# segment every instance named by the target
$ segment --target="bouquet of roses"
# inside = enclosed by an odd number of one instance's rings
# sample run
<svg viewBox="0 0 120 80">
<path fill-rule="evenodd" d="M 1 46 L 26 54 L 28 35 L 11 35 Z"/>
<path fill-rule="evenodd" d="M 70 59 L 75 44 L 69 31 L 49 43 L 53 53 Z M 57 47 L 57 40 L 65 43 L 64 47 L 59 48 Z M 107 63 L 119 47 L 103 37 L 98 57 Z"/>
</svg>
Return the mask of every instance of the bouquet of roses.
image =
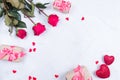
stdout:
<svg viewBox="0 0 120 80">
<path fill-rule="evenodd" d="M 35 8 L 37 8 L 39 12 L 39 13 L 44 14 L 47 18 L 48 23 L 54 27 L 56 26 L 59 20 L 59 17 L 55 14 L 53 14 L 47 15 L 43 10 L 47 8 L 47 6 L 49 3 L 34 3 L 33 0 L 0 0 L 0 17 L 2 17 L 3 16 L 5 20 L 5 23 L 8 27 L 9 25 L 9 30 L 8 30 L 10 33 L 10 35 L 13 31 L 14 29 L 16 32 L 16 36 L 22 39 L 26 37 L 27 35 L 27 33 L 25 29 L 27 27 L 25 22 L 21 20 L 21 14 L 22 14 L 32 22 L 34 26 L 33 25 L 32 29 L 34 33 L 34 35 L 38 36 L 46 30 L 45 24 L 44 26 L 43 24 L 39 22 L 40 23 L 36 23 L 31 19 L 36 16 L 34 14 Z"/>
</svg>

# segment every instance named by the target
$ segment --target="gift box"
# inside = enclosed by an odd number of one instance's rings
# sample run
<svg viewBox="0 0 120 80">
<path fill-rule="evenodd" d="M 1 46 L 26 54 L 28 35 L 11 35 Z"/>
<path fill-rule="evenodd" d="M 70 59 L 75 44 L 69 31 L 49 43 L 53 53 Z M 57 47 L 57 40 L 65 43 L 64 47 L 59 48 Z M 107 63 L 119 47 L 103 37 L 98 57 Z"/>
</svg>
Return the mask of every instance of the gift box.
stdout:
<svg viewBox="0 0 120 80">
<path fill-rule="evenodd" d="M 85 66 L 80 66 L 79 64 L 79 66 L 66 74 L 66 80 L 92 80 L 92 78 L 90 74 Z"/>
<path fill-rule="evenodd" d="M 18 62 L 22 59 L 20 58 L 23 58 L 25 55 L 24 48 L 16 46 L 5 45 L 1 45 L 0 48 L 0 60 L 5 60 Z"/>
<path fill-rule="evenodd" d="M 71 7 L 71 5 L 70 1 L 64 0 L 55 0 L 53 4 L 53 7 L 61 12 L 68 13 Z"/>
</svg>

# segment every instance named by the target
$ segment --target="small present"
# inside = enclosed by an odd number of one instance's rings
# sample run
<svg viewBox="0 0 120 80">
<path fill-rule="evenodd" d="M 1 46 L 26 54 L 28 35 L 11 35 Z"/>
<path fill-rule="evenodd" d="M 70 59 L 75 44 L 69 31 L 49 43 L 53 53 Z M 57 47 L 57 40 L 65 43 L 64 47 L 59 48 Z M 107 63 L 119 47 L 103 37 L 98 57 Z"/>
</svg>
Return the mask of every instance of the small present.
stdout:
<svg viewBox="0 0 120 80">
<path fill-rule="evenodd" d="M 64 0 L 55 0 L 53 4 L 53 7 L 61 12 L 68 13 L 71 7 L 71 5 L 70 1 Z"/>
<path fill-rule="evenodd" d="M 19 62 L 21 58 L 23 58 L 25 54 L 24 49 L 21 47 L 15 46 L 5 45 L 1 45 L 0 48 L 0 60 L 5 60 L 12 61 Z"/>
<path fill-rule="evenodd" d="M 85 66 L 80 66 L 79 64 L 79 66 L 66 74 L 66 80 L 92 80 L 92 78 L 90 74 Z"/>
</svg>

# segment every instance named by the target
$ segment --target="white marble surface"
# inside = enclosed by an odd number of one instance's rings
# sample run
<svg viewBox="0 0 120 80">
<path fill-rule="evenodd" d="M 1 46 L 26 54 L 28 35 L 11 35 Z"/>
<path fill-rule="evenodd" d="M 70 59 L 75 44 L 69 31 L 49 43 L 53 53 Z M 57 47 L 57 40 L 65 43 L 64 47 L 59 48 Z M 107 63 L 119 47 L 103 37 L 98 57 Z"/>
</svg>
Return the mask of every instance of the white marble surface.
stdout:
<svg viewBox="0 0 120 80">
<path fill-rule="evenodd" d="M 27 22 L 27 26 L 28 36 L 23 40 L 20 39 L 16 37 L 14 32 L 11 36 L 10 36 L 7 30 L 8 28 L 9 27 L 5 26 L 3 18 L 1 19 L 0 20 L 1 21 L 0 26 L 0 44 L 2 44 L 17 45 L 25 48 L 27 54 L 25 58 L 22 62 L 18 63 L 13 63 L 5 61 L 0 61 L 0 80 L 28 80 L 29 75 L 37 77 L 37 80 L 65 80 L 65 76 L 66 72 L 72 69 L 78 65 L 78 64 L 87 66 L 87 67 L 91 74 L 93 78 L 93 80 L 102 80 L 101 78 L 96 77 L 94 73 L 96 69 L 98 69 L 99 65 L 103 63 L 103 55 L 107 54 L 116 56 L 115 57 L 115 62 L 111 65 L 109 67 L 111 71 L 111 76 L 108 78 L 103 80 L 115 80 L 116 80 L 120 79 L 120 68 L 119 70 L 120 64 L 120 4 L 120 0 L 70 0 L 72 4 L 72 7 L 69 14 L 64 14 L 57 11 L 52 8 L 52 4 L 53 0 L 36 0 L 37 3 L 38 1 L 45 2 L 50 2 L 49 8 L 48 8 L 44 11 L 48 13 L 49 14 L 54 13 L 59 15 L 60 19 L 58 26 L 54 28 L 50 26 L 47 22 L 46 18 L 47 17 L 39 15 L 36 11 L 35 15 L 37 16 L 33 20 L 37 22 L 40 22 L 46 25 L 47 31 L 38 37 L 35 37 L 31 29 L 33 24 L 28 20 L 26 19 L 22 19 Z M 36 53 L 29 53 L 28 50 L 29 48 L 33 48 L 32 44 L 31 44 L 33 41 L 36 42 L 36 46 L 35 46 L 37 49 Z M 54 78 L 54 74 L 59 74 L 59 78 L 58 79 Z M 13 74 L 12 71 L 13 69 L 17 70 L 17 74 Z M 81 16 L 85 16 L 85 20 L 81 22 Z M 67 16 L 71 19 L 68 21 L 64 20 Z M 97 61 L 98 59 L 99 63 L 97 66 L 95 63 L 96 59 Z"/>
</svg>

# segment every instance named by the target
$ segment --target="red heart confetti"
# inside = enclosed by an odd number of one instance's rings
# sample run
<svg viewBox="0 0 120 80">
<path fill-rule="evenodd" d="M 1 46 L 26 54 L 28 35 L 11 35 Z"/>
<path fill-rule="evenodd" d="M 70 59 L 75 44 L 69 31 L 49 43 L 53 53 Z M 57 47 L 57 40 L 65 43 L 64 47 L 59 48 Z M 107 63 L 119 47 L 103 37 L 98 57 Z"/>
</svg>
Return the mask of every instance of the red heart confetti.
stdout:
<svg viewBox="0 0 120 80">
<path fill-rule="evenodd" d="M 15 70 L 11 71 L 15 74 L 17 71 Z"/>
<path fill-rule="evenodd" d="M 111 65 L 114 61 L 114 56 L 105 55 L 104 57 L 104 61 L 107 65 Z"/>
<path fill-rule="evenodd" d="M 34 47 L 36 43 L 34 42 L 32 42 L 32 44 Z"/>
<path fill-rule="evenodd" d="M 64 18 L 68 21 L 69 21 L 69 17 Z"/>
<path fill-rule="evenodd" d="M 82 21 L 86 19 L 84 18 L 83 16 L 81 19 Z"/>
<path fill-rule="evenodd" d="M 97 64 L 100 62 L 98 61 L 94 62 Z"/>
<path fill-rule="evenodd" d="M 54 75 L 56 79 L 57 78 L 60 76 L 57 74 Z"/>
<path fill-rule="evenodd" d="M 36 52 L 36 48 L 33 48 L 33 52 Z"/>
<path fill-rule="evenodd" d="M 106 64 L 102 64 L 101 66 L 100 64 L 100 70 L 99 68 L 96 72 L 96 75 L 100 78 L 108 78 L 110 76 L 110 72 L 109 68 Z"/>
<path fill-rule="evenodd" d="M 29 75 L 28 80 L 31 80 L 33 78 L 30 76 Z"/>
<path fill-rule="evenodd" d="M 32 52 L 32 49 L 30 47 L 29 52 Z"/>
<path fill-rule="evenodd" d="M 33 77 L 33 80 L 37 80 L 37 78 L 35 77 Z"/>
</svg>

